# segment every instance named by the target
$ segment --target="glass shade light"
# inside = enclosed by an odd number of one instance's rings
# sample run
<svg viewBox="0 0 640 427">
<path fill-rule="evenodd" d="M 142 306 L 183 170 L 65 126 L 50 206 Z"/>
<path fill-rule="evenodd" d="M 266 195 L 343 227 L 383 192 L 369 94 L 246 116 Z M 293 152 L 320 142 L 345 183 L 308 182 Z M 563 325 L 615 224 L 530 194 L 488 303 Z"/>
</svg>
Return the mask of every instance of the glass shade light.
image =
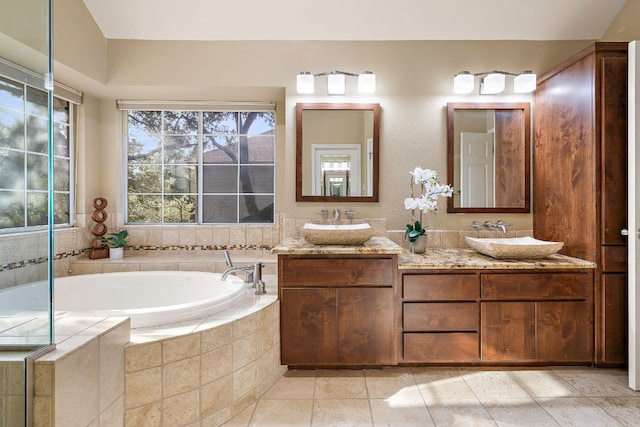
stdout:
<svg viewBox="0 0 640 427">
<path fill-rule="evenodd" d="M 524 71 L 518 75 L 514 79 L 514 93 L 525 93 L 534 91 L 536 88 L 536 75 L 531 71 Z"/>
<path fill-rule="evenodd" d="M 314 76 L 309 72 L 302 72 L 297 75 L 297 92 L 300 94 L 314 94 Z"/>
<path fill-rule="evenodd" d="M 472 92 L 474 88 L 474 84 L 475 76 L 471 74 L 467 71 L 462 71 L 454 76 L 454 93 L 463 94 Z"/>
<path fill-rule="evenodd" d="M 480 94 L 495 94 L 499 93 L 503 91 L 505 87 L 505 74 L 499 73 L 494 72 L 487 75 L 481 79 L 481 83 Z"/>
<path fill-rule="evenodd" d="M 376 75 L 369 71 L 364 71 L 363 73 L 358 75 L 358 93 L 374 93 L 376 89 Z"/>
<path fill-rule="evenodd" d="M 337 73 L 332 73 L 327 75 L 327 79 L 328 95 L 345 95 L 345 75 Z"/>
</svg>

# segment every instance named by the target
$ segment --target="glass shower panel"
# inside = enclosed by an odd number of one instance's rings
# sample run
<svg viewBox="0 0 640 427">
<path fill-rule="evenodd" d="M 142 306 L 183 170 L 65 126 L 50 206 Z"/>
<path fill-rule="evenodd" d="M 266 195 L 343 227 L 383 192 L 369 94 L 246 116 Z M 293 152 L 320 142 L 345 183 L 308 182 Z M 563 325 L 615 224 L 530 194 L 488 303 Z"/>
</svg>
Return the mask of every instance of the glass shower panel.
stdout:
<svg viewBox="0 0 640 427">
<path fill-rule="evenodd" d="M 51 0 L 11 0 L 3 3 L 0 18 L 0 177 L 0 306 L 0 377 L 3 383 L 0 389 L 0 425 L 32 425 L 30 390 L 32 386 L 26 357 L 49 347 L 53 342 L 52 292 L 53 272 L 52 176 L 53 172 L 52 113 Z"/>
</svg>

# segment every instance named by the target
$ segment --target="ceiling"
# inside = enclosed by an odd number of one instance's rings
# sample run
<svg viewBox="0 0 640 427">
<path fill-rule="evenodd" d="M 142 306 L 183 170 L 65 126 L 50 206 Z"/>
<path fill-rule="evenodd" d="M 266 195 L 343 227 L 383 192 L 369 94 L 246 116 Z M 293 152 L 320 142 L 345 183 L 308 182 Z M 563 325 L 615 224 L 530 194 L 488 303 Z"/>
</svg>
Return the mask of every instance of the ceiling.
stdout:
<svg viewBox="0 0 640 427">
<path fill-rule="evenodd" d="M 248 0 L 83 0 L 106 39 L 175 40 L 561 40 L 600 39 L 627 0 L 330 0 L 272 0 L 268 1 Z"/>
</svg>

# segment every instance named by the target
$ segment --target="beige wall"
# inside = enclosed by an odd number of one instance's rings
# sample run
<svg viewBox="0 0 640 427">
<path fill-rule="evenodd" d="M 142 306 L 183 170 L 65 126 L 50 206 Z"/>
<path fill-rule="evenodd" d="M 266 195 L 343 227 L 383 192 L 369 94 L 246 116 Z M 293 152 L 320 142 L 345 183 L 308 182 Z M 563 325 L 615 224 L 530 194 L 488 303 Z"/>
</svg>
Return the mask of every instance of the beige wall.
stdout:
<svg viewBox="0 0 640 427">
<path fill-rule="evenodd" d="M 56 79 L 86 92 L 87 96 L 84 130 L 80 143 L 83 162 L 78 211 L 90 212 L 90 200 L 101 195 L 111 202 L 108 209 L 121 224 L 123 207 L 122 183 L 123 179 L 122 117 L 115 104 L 115 99 L 220 100 L 277 101 L 277 210 L 295 218 L 312 218 L 320 208 L 353 208 L 360 217 L 385 217 L 389 229 L 402 229 L 410 216 L 401 203 L 408 193 L 407 182 L 408 171 L 418 166 L 436 169 L 443 180 L 446 175 L 446 137 L 445 106 L 447 102 L 476 101 L 489 102 L 531 102 L 531 95 L 461 96 L 452 94 L 452 74 L 462 70 L 477 72 L 498 69 L 516 72 L 530 68 L 539 74 L 588 45 L 591 41 L 487 41 L 275 42 L 206 42 L 107 40 L 103 58 L 101 40 L 95 38 L 95 24 L 90 18 L 86 24 L 72 30 L 68 26 L 56 25 Z M 380 203 L 295 203 L 295 106 L 297 102 L 377 102 L 381 104 L 381 141 Z M 355 79 L 347 79 L 347 95 L 342 97 L 322 95 L 323 83 L 317 81 L 317 95 L 297 95 L 295 88 L 295 75 L 301 71 L 321 72 L 335 69 L 356 72 L 369 69 L 377 74 L 378 88 L 374 95 L 358 95 L 355 90 Z M 433 229 L 466 229 L 473 220 L 500 219 L 514 223 L 514 229 L 531 229 L 531 216 L 527 214 L 448 214 L 442 202 L 439 213 L 426 219 L 426 225 Z M 635 31 L 628 20 L 616 18 L 607 36 L 611 39 L 631 37 Z M 62 0 L 55 5 L 60 8 L 83 7 L 81 0 Z M 621 16 L 639 3 L 633 0 L 621 12 Z M 90 44 L 78 42 L 85 31 Z M 87 50 L 85 55 L 76 51 L 79 45 Z"/>
<path fill-rule="evenodd" d="M 587 45 L 587 41 L 561 42 L 219 42 L 156 42 L 111 40 L 108 44 L 108 81 L 102 92 L 95 95 L 99 100 L 99 123 L 93 123 L 95 135 L 85 134 L 84 145 L 99 144 L 101 148 L 90 150 L 101 166 L 86 168 L 85 180 L 92 181 L 94 194 L 84 194 L 85 204 L 96 196 L 106 197 L 110 203 L 109 212 L 122 213 L 122 186 L 123 168 L 121 114 L 116 108 L 115 99 L 192 99 L 278 101 L 277 133 L 277 210 L 295 218 L 312 218 L 320 208 L 352 208 L 362 217 L 386 217 L 390 229 L 404 228 L 409 215 L 403 208 L 408 172 L 418 166 L 436 169 L 443 179 L 446 175 L 446 137 L 445 104 L 452 101 L 531 101 L 531 95 L 457 96 L 452 93 L 452 76 L 459 70 L 481 71 L 495 69 L 517 71 L 528 69 L 541 73 Z M 380 202 L 324 205 L 295 202 L 295 106 L 296 102 L 377 102 L 381 104 L 381 141 Z M 348 81 L 347 96 L 337 98 L 320 94 L 300 96 L 295 92 L 295 75 L 302 70 L 317 72 L 334 69 L 351 71 L 372 70 L 379 76 L 377 94 L 362 96 L 355 94 L 354 81 Z M 440 212 L 427 218 L 426 223 L 432 229 L 465 229 L 472 220 L 499 219 L 514 223 L 517 229 L 531 228 L 531 215 L 476 215 L 446 214 L 443 203 Z"/>
<path fill-rule="evenodd" d="M 67 67 L 69 74 L 73 70 L 75 80 L 82 80 L 81 84 L 86 85 L 92 80 L 103 85 L 107 80 L 106 48 L 108 44 L 82 0 L 55 0 L 53 6 L 53 24 L 54 58 L 57 63 L 54 72 L 58 72 L 61 66 Z"/>
</svg>

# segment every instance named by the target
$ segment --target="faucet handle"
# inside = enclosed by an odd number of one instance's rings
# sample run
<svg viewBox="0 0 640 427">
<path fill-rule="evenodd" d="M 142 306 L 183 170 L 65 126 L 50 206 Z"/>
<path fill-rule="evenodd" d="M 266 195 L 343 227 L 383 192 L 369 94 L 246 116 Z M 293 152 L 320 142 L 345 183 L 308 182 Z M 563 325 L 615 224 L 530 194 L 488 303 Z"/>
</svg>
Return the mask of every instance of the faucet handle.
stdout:
<svg viewBox="0 0 640 427">
<path fill-rule="evenodd" d="M 483 226 L 482 225 L 481 223 L 477 221 L 473 221 L 470 225 L 470 227 L 475 229 L 476 230 Z"/>
<path fill-rule="evenodd" d="M 349 219 L 353 219 L 353 218 L 356 213 L 356 212 L 351 209 L 347 208 L 344 212 L 345 216 Z"/>
<path fill-rule="evenodd" d="M 323 219 L 327 219 L 328 215 L 328 210 L 326 209 L 321 209 L 320 211 L 315 214 L 320 214 Z"/>
</svg>

